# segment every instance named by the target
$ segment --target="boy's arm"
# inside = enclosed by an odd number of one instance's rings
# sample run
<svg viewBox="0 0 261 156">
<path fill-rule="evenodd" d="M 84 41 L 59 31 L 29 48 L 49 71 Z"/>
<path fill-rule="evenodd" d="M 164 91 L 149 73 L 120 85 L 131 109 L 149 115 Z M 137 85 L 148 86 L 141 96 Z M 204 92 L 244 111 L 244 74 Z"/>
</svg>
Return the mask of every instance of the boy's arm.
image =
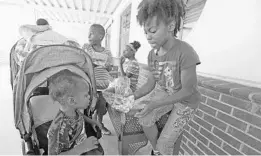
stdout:
<svg viewBox="0 0 261 156">
<path fill-rule="evenodd" d="M 107 50 L 107 54 L 108 56 L 107 60 L 105 64 L 105 68 L 106 66 L 107 71 L 111 71 L 112 69 L 113 63 L 112 54 L 110 50 Z"/>
<path fill-rule="evenodd" d="M 123 69 L 123 63 L 119 63 L 121 64 L 119 65 L 120 71 L 122 76 L 126 76 L 126 74 Z"/>
</svg>

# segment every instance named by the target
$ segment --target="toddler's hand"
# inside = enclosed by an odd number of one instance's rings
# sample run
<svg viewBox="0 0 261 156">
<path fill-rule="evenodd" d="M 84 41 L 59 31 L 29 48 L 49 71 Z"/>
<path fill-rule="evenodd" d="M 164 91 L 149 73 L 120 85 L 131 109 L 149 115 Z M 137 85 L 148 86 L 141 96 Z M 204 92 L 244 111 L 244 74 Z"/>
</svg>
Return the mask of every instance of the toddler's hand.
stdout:
<svg viewBox="0 0 261 156">
<path fill-rule="evenodd" d="M 98 148 L 98 142 L 97 138 L 96 138 L 93 136 L 92 136 L 88 138 L 83 141 L 79 146 L 80 150 L 82 150 L 82 153 L 90 151 L 94 149 Z"/>
</svg>

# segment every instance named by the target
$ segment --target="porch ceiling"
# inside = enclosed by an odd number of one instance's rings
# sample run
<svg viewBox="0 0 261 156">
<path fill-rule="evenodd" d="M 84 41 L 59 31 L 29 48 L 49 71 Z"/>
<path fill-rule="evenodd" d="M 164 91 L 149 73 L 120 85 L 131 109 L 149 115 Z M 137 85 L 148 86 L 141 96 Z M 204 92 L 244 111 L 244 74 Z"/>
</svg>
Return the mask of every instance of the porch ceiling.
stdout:
<svg viewBox="0 0 261 156">
<path fill-rule="evenodd" d="M 35 18 L 45 18 L 49 20 L 71 23 L 87 24 L 98 23 L 104 25 L 112 18 L 112 16 L 120 4 L 126 0 L 0 0 L 0 4 L 15 5 L 19 5 L 24 7 L 33 8 L 35 14 Z M 186 15 L 184 21 L 184 25 L 186 28 L 188 24 L 196 22 L 201 14 L 202 11 L 207 0 L 183 0 L 185 4 Z"/>
<path fill-rule="evenodd" d="M 34 9 L 36 19 L 37 18 L 45 18 L 48 20 L 58 21 L 62 22 L 71 23 L 88 24 L 97 23 L 104 25 L 108 22 L 117 8 L 123 0 L 18 0 L 0 0 L 0 2 L 5 3 L 17 5 L 21 5 L 25 7 L 29 7 Z"/>
</svg>

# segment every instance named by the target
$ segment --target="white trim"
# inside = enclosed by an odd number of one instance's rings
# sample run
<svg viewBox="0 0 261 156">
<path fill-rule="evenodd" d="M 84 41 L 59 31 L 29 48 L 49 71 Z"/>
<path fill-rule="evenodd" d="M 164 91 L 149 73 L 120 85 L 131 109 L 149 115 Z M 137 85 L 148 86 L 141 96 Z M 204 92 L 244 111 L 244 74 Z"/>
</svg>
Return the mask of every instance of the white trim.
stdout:
<svg viewBox="0 0 261 156">
<path fill-rule="evenodd" d="M 210 74 L 202 72 L 198 72 L 200 71 L 196 72 L 199 74 L 197 75 L 204 76 L 208 77 L 222 80 L 234 83 L 236 83 L 252 87 L 256 87 L 261 88 L 261 82 L 257 82 L 248 80 L 244 80 L 242 79 L 236 78 L 225 76 Z"/>
<path fill-rule="evenodd" d="M 89 11 L 78 10 L 72 9 L 66 8 L 68 9 L 55 7 L 42 6 L 34 4 L 27 4 L 23 6 L 27 7 L 32 8 L 39 10 L 50 10 L 59 12 L 74 13 L 72 14 L 77 13 L 84 15 L 86 14 L 90 14 L 90 16 L 97 16 L 101 17 L 112 18 L 112 15 L 104 13 Z"/>
<path fill-rule="evenodd" d="M 108 19 L 106 23 L 104 25 L 105 30 L 109 29 L 107 28 L 115 21 L 111 18 L 109 19 Z"/>
</svg>

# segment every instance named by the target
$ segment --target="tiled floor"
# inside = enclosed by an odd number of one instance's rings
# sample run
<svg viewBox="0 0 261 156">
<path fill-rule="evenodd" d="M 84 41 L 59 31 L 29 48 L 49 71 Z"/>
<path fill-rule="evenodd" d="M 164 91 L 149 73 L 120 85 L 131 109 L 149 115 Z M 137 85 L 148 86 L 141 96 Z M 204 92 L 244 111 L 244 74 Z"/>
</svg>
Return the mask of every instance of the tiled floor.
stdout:
<svg viewBox="0 0 261 156">
<path fill-rule="evenodd" d="M 7 65 L 0 65 L 0 103 L 1 107 L 0 112 L 0 122 L 1 126 L 0 131 L 0 155 L 20 155 L 21 153 L 21 141 L 18 130 L 15 129 L 13 118 L 13 111 L 12 94 L 11 90 L 10 79 L 9 66 Z M 108 114 L 104 117 L 104 122 L 106 126 L 107 127 L 112 131 L 112 135 L 110 136 L 103 136 L 100 141 L 105 151 L 106 156 L 107 155 L 116 155 L 118 154 L 118 150 L 116 134 L 114 130 L 110 120 Z M 138 155 L 145 154 L 149 154 L 150 147 L 148 144 L 148 146 L 142 149 L 138 152 L 137 153 Z"/>
</svg>

